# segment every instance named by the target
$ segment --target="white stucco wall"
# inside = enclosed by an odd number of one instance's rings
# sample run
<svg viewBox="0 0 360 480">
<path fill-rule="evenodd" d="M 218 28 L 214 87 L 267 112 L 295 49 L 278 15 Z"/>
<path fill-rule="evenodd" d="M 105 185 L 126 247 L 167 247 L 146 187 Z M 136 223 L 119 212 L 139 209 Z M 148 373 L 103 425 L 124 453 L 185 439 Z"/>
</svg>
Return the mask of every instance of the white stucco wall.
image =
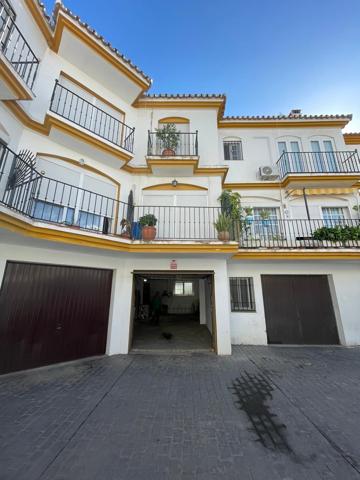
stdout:
<svg viewBox="0 0 360 480">
<path fill-rule="evenodd" d="M 267 344 L 266 328 L 261 279 L 261 274 L 322 274 L 329 275 L 332 279 L 334 289 L 332 293 L 335 312 L 339 311 L 337 318 L 338 328 L 341 344 L 350 346 L 360 344 L 360 261 L 283 261 L 247 261 L 229 262 L 228 269 L 228 277 L 253 277 L 256 306 L 256 312 L 231 312 L 231 338 L 233 344 Z"/>
</svg>

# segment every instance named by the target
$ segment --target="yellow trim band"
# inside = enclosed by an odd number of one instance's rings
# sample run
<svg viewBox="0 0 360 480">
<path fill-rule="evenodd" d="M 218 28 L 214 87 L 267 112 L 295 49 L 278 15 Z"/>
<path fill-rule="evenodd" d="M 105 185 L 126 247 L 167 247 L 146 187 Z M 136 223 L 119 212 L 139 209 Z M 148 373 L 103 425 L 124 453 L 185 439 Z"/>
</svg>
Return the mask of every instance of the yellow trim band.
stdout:
<svg viewBox="0 0 360 480">
<path fill-rule="evenodd" d="M 209 190 L 205 187 L 200 186 L 192 184 L 179 183 L 175 186 L 170 183 L 164 183 L 166 184 L 151 185 L 153 186 L 144 187 L 143 190 L 199 190 L 206 191 Z"/>
<path fill-rule="evenodd" d="M 161 119 L 157 122 L 160 124 L 174 123 L 175 124 L 189 124 L 190 122 L 191 121 L 187 118 L 183 117 L 166 117 Z"/>
</svg>

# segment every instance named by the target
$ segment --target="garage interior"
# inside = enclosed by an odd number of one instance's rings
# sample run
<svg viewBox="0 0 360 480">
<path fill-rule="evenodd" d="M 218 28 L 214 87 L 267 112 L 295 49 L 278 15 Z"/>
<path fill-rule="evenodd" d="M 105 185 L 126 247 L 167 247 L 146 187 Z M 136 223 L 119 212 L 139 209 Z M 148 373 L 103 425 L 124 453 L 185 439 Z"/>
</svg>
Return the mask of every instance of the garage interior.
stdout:
<svg viewBox="0 0 360 480">
<path fill-rule="evenodd" d="M 211 351 L 216 349 L 215 338 L 213 295 L 213 273 L 149 272 L 134 272 L 132 320 L 133 329 L 131 329 L 130 348 L 133 352 L 152 351 Z"/>
<path fill-rule="evenodd" d="M 339 345 L 339 336 L 328 276 L 324 275 L 261 275 L 267 332 L 268 344 L 319 345 Z"/>
</svg>

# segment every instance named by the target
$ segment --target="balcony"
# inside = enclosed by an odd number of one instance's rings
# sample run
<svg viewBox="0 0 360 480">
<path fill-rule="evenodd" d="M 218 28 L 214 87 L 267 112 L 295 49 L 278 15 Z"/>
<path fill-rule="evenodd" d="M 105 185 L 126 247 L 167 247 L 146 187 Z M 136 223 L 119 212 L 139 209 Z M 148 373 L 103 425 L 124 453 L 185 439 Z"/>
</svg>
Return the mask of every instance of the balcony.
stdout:
<svg viewBox="0 0 360 480">
<path fill-rule="evenodd" d="M 74 92 L 60 84 L 58 80 L 56 80 L 50 104 L 50 111 L 70 122 L 113 144 L 131 153 L 133 152 L 134 142 L 134 133 L 135 129 L 127 125 L 100 108 L 94 105 Z"/>
<path fill-rule="evenodd" d="M 333 221 L 321 219 L 271 219 L 267 220 L 254 220 L 236 227 L 233 232 L 233 236 L 239 240 L 239 249 L 328 249 L 351 248 L 360 248 L 360 220 L 345 220 Z"/>
<path fill-rule="evenodd" d="M 218 233 L 213 225 L 223 211 L 220 206 L 210 207 L 140 206 L 131 204 L 42 175 L 37 171 L 33 157 L 27 152 L 16 154 L 5 146 L 0 146 L 0 204 L 13 211 L 36 222 L 44 222 L 75 231 L 83 231 L 99 235 L 110 236 L 131 244 L 141 243 L 142 235 L 141 218 L 147 215 L 154 215 L 156 219 L 156 236 L 153 242 L 213 243 L 219 244 Z M 238 243 L 240 250 L 266 249 L 270 250 L 301 249 L 360 249 L 360 222 L 356 220 L 342 220 L 336 223 L 323 220 L 294 220 L 270 219 L 234 222 L 229 231 L 231 241 Z"/>
<path fill-rule="evenodd" d="M 6 60 L 2 62 L 2 78 L 0 90 L 2 99 L 27 99 L 32 97 L 26 89 L 32 90 L 38 69 L 39 61 L 28 43 L 13 19 L 12 13 L 2 0 L 0 0 L 0 49 Z M 13 79 L 8 69 L 7 62 L 15 75 Z"/>
<path fill-rule="evenodd" d="M 166 134 L 162 136 L 157 132 L 152 132 L 148 131 L 147 163 L 154 175 L 161 176 L 192 176 L 198 164 L 198 132 L 189 133 L 181 132 L 172 133 L 169 139 Z"/>
<path fill-rule="evenodd" d="M 289 186 L 293 188 L 301 188 L 309 186 L 339 186 L 350 187 L 356 184 L 360 179 L 360 160 L 357 150 L 353 151 L 335 151 L 303 152 L 283 152 L 277 163 L 279 171 L 280 178 L 283 182 L 284 186 Z"/>
<path fill-rule="evenodd" d="M 177 140 L 176 145 L 168 145 L 166 139 L 159 137 L 159 133 L 148 131 L 148 148 L 147 155 L 153 157 L 191 157 L 198 156 L 198 132 L 191 133 L 177 132 L 176 134 Z"/>
</svg>

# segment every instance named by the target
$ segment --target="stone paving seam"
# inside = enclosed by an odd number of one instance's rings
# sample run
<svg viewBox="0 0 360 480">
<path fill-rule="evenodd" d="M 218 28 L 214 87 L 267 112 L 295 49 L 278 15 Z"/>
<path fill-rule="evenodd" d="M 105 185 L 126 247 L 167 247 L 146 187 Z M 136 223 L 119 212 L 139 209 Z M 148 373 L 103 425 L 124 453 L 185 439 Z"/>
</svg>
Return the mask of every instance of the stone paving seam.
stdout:
<svg viewBox="0 0 360 480">
<path fill-rule="evenodd" d="M 109 389 L 105 392 L 94 406 L 89 412 L 82 422 L 79 424 L 72 434 L 67 440 L 67 441 L 53 458 L 47 465 L 38 477 L 39 480 L 45 475 L 48 470 L 52 465 L 60 456 L 72 440 L 85 424 L 98 407 L 100 406 L 103 401 L 110 393 L 115 387 L 118 382 L 125 373 L 127 371 L 134 361 L 134 359 L 132 359 L 116 378 L 114 382 L 111 385 Z"/>
<path fill-rule="evenodd" d="M 342 448 L 321 429 L 287 394 L 266 371 L 263 371 L 257 363 L 245 353 L 248 359 L 264 376 L 268 378 L 271 383 L 280 391 L 293 407 L 295 407 L 313 426 L 319 433 L 329 444 L 343 459 L 346 463 L 350 465 L 356 472 L 356 473 L 360 474 L 360 470 L 357 466 L 357 462 L 349 455 L 344 452 Z"/>
</svg>

